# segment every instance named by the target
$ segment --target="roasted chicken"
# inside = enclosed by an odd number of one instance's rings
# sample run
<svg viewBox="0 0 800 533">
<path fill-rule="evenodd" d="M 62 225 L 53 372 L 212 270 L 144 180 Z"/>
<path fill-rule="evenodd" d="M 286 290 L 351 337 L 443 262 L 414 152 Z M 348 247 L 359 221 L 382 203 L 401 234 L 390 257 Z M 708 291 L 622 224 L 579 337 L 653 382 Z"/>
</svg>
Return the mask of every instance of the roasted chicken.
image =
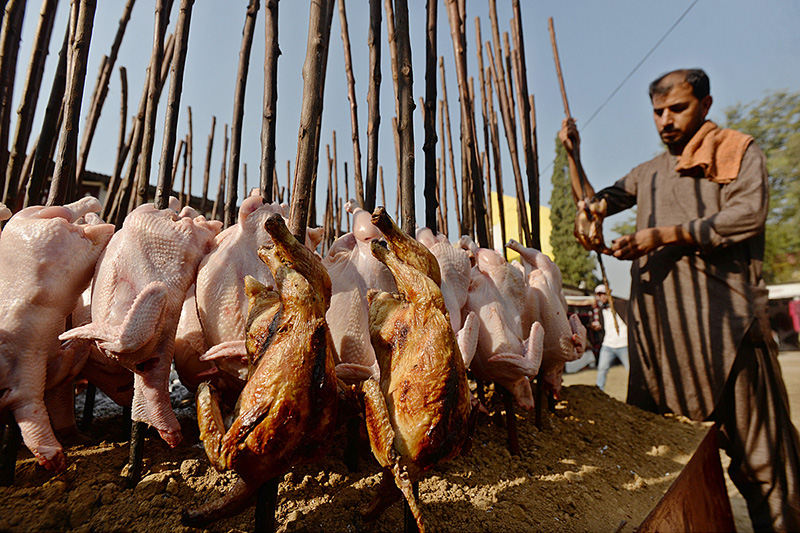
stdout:
<svg viewBox="0 0 800 533">
<path fill-rule="evenodd" d="M 326 452 L 335 425 L 337 410 L 337 382 L 335 374 L 333 345 L 325 317 L 331 296 L 331 281 L 319 259 L 292 236 L 279 214 L 267 218 L 266 227 L 275 244 L 270 248 L 259 248 L 259 256 L 269 266 L 278 290 L 272 291 L 251 277 L 246 278 L 245 286 L 249 302 L 246 343 L 250 367 L 248 380 L 240 396 L 235 420 L 226 432 L 220 407 L 219 397 L 211 385 L 201 384 L 197 394 L 197 413 L 201 437 L 211 464 L 219 470 L 235 470 L 241 478 L 226 496 L 183 514 L 187 524 L 198 525 L 238 513 L 248 506 L 252 494 L 267 481 L 288 471 L 293 465 L 314 460 Z"/>
</svg>

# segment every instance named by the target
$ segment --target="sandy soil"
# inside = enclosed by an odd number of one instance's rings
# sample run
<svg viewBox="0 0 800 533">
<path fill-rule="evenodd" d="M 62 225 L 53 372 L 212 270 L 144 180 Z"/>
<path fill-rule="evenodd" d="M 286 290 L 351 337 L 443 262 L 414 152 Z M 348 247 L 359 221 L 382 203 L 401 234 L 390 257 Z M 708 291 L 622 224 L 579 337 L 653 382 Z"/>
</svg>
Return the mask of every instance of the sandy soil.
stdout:
<svg viewBox="0 0 800 533">
<path fill-rule="evenodd" d="M 595 373 L 589 370 L 567 376 L 562 400 L 539 431 L 528 414 L 517 414 L 522 454 L 516 458 L 508 452 L 501 405 L 490 392 L 488 404 L 492 416 L 481 415 L 470 453 L 438 467 L 420 482 L 421 508 L 429 531 L 633 531 L 667 489 L 701 440 L 707 428 L 679 417 L 651 415 L 621 403 L 626 379 L 622 367 L 613 367 L 607 384 L 608 395 L 593 386 Z M 66 449 L 70 463 L 67 471 L 55 476 L 40 468 L 24 448 L 18 456 L 16 486 L 0 489 L 0 531 L 197 531 L 180 525 L 181 509 L 197 506 L 225 492 L 235 480 L 235 473 L 218 473 L 210 467 L 198 439 L 190 400 L 176 391 L 174 403 L 184 430 L 185 442 L 171 450 L 153 432 L 147 435 L 143 480 L 134 488 L 126 488 L 121 474 L 129 451 L 123 437 L 124 420 L 116 407 L 98 409 L 97 419 L 88 433 L 89 443 L 73 444 Z M 322 462 L 294 468 L 281 482 L 276 520 L 279 531 L 403 531 L 402 505 L 396 503 L 375 523 L 364 523 L 358 510 L 370 500 L 381 474 L 365 439 L 361 442 L 359 467 L 351 473 L 342 461 L 346 438 L 341 430 L 333 437 L 330 451 Z M 253 529 L 253 508 L 240 515 L 211 525 L 208 531 L 245 531 Z M 781 357 L 789 389 L 796 392 L 800 383 L 800 352 Z"/>
<path fill-rule="evenodd" d="M 784 378 L 790 402 L 792 419 L 795 427 L 800 428 L 800 351 L 784 351 L 779 354 L 779 360 Z M 745 501 L 728 476 L 726 470 L 730 460 L 722 451 L 720 456 L 723 467 L 737 531 L 744 533 L 749 533 L 753 531 Z M 627 392 L 627 373 L 621 365 L 616 365 L 610 369 L 606 383 L 605 392 L 614 398 L 624 402 Z M 565 375 L 564 382 L 567 385 L 585 384 L 590 385 L 596 382 L 597 371 L 589 368 L 576 373 Z"/>
</svg>

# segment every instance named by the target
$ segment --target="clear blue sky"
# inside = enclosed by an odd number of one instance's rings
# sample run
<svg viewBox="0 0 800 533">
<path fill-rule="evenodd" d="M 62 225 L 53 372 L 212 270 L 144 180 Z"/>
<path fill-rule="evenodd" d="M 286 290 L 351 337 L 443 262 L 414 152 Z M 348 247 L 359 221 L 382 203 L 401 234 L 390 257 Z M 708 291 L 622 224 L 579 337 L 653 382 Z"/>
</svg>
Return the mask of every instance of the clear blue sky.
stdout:
<svg viewBox="0 0 800 533">
<path fill-rule="evenodd" d="M 725 107 L 759 100 L 774 90 L 800 88 L 800 3 L 790 0 L 700 0 L 587 127 L 586 122 L 691 4 L 692 0 L 665 2 L 634 0 L 616 1 L 522 1 L 529 89 L 535 95 L 540 158 L 542 203 L 549 203 L 554 141 L 563 113 L 547 30 L 547 18 L 553 16 L 571 111 L 581 129 L 584 165 L 595 189 L 611 184 L 637 164 L 657 154 L 662 148 L 653 126 L 646 87 L 653 78 L 674 68 L 699 66 L 709 73 L 714 104 L 709 118 L 722 121 Z M 247 0 L 195 2 L 183 92 L 179 136 L 187 134 L 185 106 L 192 106 L 194 133 L 194 192 L 201 188 L 206 142 L 213 114 L 218 119 L 211 169 L 211 191 L 215 192 L 221 164 L 222 127 L 232 120 L 234 87 Z M 301 0 L 280 1 L 280 40 L 277 166 L 280 183 L 285 185 L 286 159 L 294 161 L 303 86 L 301 72 L 306 48 L 309 2 Z M 349 107 L 338 12 L 333 21 L 324 108 L 321 157 L 334 129 L 337 133 L 339 176 L 343 180 L 343 161 L 347 161 L 353 194 Z M 247 163 L 249 184 L 258 182 L 263 78 L 264 25 L 263 6 L 258 18 L 245 105 L 242 163 Z M 129 114 L 136 112 L 153 37 L 153 1 L 138 0 L 116 64 L 128 68 Z M 362 153 L 366 162 L 366 122 L 368 1 L 348 1 L 347 8 L 356 81 Z M 116 148 L 120 90 L 119 76 L 115 73 L 88 163 L 88 169 L 110 174 Z M 82 115 L 87 107 L 102 56 L 110 50 L 124 1 L 98 1 Z M 384 34 L 380 164 L 384 165 L 389 208 L 394 211 L 395 155 L 390 128 L 394 105 L 388 50 Z M 425 1 L 410 0 L 414 95 L 424 95 Z M 452 121 L 458 119 L 458 106 L 452 45 L 444 2 L 440 2 L 438 51 L 445 59 Z M 37 135 L 70 5 L 61 0 L 32 138 Z M 468 0 L 468 40 L 469 74 L 477 78 L 474 17 L 480 16 L 483 41 L 492 40 L 486 1 Z M 27 66 L 30 45 L 38 19 L 39 2 L 28 2 L 13 103 L 16 109 Z M 628 295 L 628 265 L 609 258 L 607 264 L 615 294 Z M 423 163 L 421 118 L 415 115 L 416 177 L 421 180 Z M 508 31 L 511 14 L 510 0 L 497 0 L 501 31 Z M 507 154 L 503 162 L 506 191 L 513 190 L 511 167 Z M 160 135 L 155 144 L 152 177 L 156 177 L 161 145 Z M 424 209 L 421 181 L 417 193 L 418 220 L 422 221 Z M 158 119 L 159 136 L 163 126 L 165 90 Z M 319 176 L 328 178 L 323 166 Z M 458 137 L 457 121 L 452 132 Z"/>
</svg>

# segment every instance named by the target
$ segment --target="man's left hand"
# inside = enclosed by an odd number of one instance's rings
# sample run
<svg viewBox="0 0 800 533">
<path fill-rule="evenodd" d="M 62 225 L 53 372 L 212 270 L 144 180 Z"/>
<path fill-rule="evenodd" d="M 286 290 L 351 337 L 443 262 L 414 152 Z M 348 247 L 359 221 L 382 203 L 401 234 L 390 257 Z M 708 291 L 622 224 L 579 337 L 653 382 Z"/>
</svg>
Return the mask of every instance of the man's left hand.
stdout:
<svg viewBox="0 0 800 533">
<path fill-rule="evenodd" d="M 612 241 L 611 252 L 614 257 L 624 260 L 633 260 L 663 246 L 672 244 L 683 245 L 694 245 L 695 243 L 691 235 L 681 226 L 667 226 L 663 227 L 648 228 L 637 231 L 632 234 L 621 237 Z"/>
<path fill-rule="evenodd" d="M 612 241 L 611 251 L 613 256 L 622 260 L 632 260 L 642 256 L 656 249 L 665 244 L 662 239 L 662 233 L 659 228 L 647 228 L 619 238 Z"/>
</svg>

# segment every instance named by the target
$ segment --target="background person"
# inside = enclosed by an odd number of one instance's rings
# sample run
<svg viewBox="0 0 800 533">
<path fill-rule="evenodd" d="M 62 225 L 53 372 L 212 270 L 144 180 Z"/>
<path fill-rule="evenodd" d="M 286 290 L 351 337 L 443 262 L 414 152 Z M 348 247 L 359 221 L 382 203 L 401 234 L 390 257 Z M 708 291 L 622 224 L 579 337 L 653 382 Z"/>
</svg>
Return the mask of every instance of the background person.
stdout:
<svg viewBox="0 0 800 533">
<path fill-rule="evenodd" d="M 625 319 L 626 313 L 617 308 L 616 327 L 614 323 L 614 317 L 609 304 L 609 298 L 604 284 L 600 284 L 595 289 L 598 311 L 598 320 L 592 322 L 592 328 L 603 333 L 602 341 L 597 360 L 597 370 L 596 385 L 604 391 L 608 372 L 615 360 L 619 360 L 627 371 L 629 371 L 628 342 L 628 333 Z M 617 307 L 621 301 L 617 301 Z"/>
</svg>

